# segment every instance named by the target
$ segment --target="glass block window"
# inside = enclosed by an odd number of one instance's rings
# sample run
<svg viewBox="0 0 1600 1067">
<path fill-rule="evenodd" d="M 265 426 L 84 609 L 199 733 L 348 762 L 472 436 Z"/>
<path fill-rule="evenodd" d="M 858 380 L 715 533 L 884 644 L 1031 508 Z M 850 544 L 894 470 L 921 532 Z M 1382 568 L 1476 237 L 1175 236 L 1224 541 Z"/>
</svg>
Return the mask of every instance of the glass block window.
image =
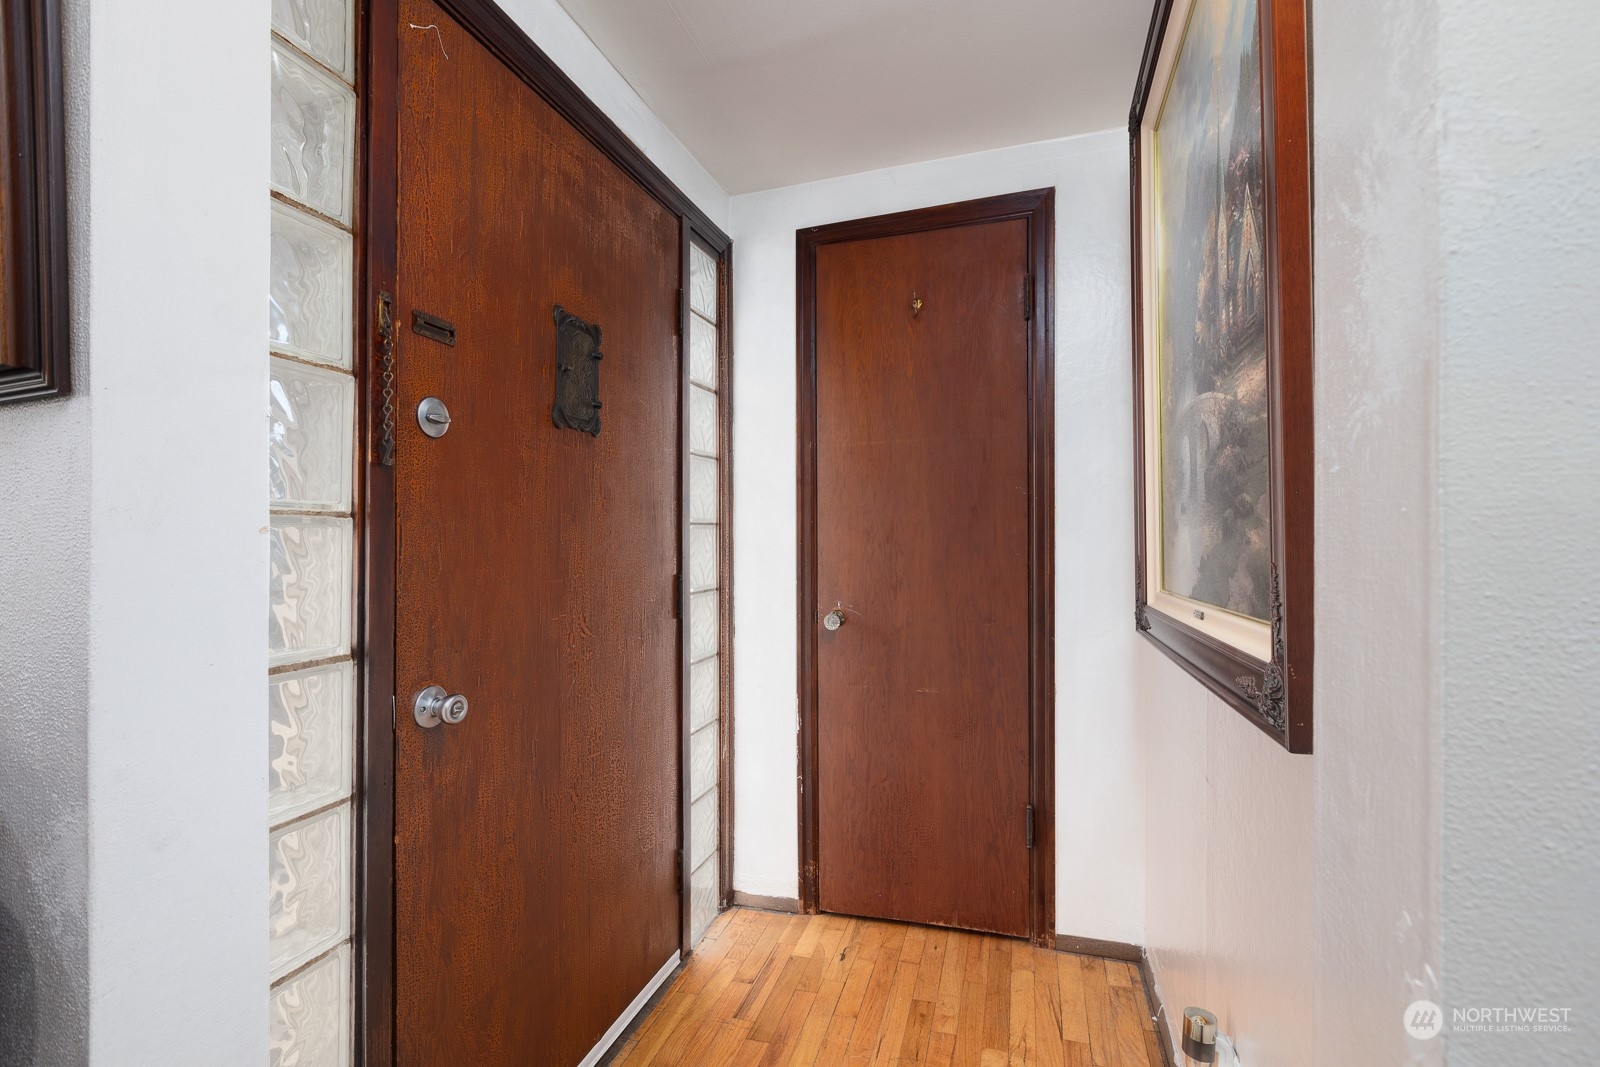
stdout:
<svg viewBox="0 0 1600 1067">
<path fill-rule="evenodd" d="M 270 373 L 267 401 L 269 489 L 268 719 L 266 737 L 270 861 L 267 888 L 270 965 L 268 1059 L 269 1067 L 351 1067 L 353 1051 L 353 798 L 357 674 L 354 656 L 355 516 L 354 238 L 356 114 L 354 0 L 272 0 L 270 201 L 271 243 L 266 350 Z"/>
<path fill-rule="evenodd" d="M 689 696 L 691 811 L 689 831 L 691 942 L 697 944 L 720 909 L 720 879 L 718 866 L 720 739 L 719 691 L 720 591 L 721 585 L 718 493 L 721 457 L 719 409 L 720 370 L 719 265 L 711 255 L 692 244 L 690 283 L 688 434 L 690 524 L 687 537 L 689 603 L 687 632 L 690 652 Z"/>
</svg>

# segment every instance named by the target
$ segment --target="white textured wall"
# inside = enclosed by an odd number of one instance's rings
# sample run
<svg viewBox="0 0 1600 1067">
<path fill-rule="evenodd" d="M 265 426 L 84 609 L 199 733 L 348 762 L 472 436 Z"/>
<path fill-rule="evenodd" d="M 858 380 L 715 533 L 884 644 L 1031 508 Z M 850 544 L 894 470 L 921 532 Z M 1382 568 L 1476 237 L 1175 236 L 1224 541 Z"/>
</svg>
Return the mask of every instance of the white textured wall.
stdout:
<svg viewBox="0 0 1600 1067">
<path fill-rule="evenodd" d="M 1350 0 L 1314 9 L 1314 131 L 1316 218 L 1317 646 L 1315 756 L 1290 756 L 1150 648 L 1144 655 L 1143 687 L 1149 734 L 1149 945 L 1165 1005 L 1174 1014 L 1190 1003 L 1214 1010 L 1248 1066 L 1439 1063 L 1440 1043 L 1412 1045 L 1400 1024 L 1404 1006 L 1421 997 L 1437 998 L 1438 928 L 1435 398 L 1439 316 L 1434 37 L 1429 9 L 1410 0 Z"/>
<path fill-rule="evenodd" d="M 1126 566 L 1132 535 L 1126 137 L 1116 131 L 889 169 L 733 198 L 735 273 L 735 832 L 734 887 L 748 893 L 793 897 L 798 892 L 795 448 L 796 444 L 795 235 L 797 228 L 1041 187 L 1056 187 L 1057 695 L 1057 929 L 1075 935 L 1136 942 L 1143 936 L 1143 824 L 1138 723 L 1133 695 L 1132 567 Z"/>
<path fill-rule="evenodd" d="M 140 5 L 92 4 L 89 47 L 88 316 L 86 329 L 89 478 L 89 898 L 92 1062 L 109 1066 L 266 1063 L 265 603 L 267 578 L 265 286 L 268 258 L 267 170 L 269 118 L 268 1 L 169 0 L 158 19 Z"/>
<path fill-rule="evenodd" d="M 1444 998 L 1448 1008 L 1552 1005 L 1572 1009 L 1573 1034 L 1453 1034 L 1447 1042 L 1454 1067 L 1565 1065 L 1592 1060 L 1600 1026 L 1600 614 L 1587 571 L 1600 551 L 1600 133 L 1600 6 L 1568 0 L 1529 0 L 1514 11 L 1475 0 L 1440 0 L 1438 33 L 1442 106 L 1440 235 L 1444 262 L 1441 421 L 1443 714 Z"/>
<path fill-rule="evenodd" d="M 1431 4 L 1407 0 L 1348 0 L 1314 7 L 1315 84 L 1318 520 L 1317 524 L 1316 807 L 1316 1063 L 1433 1064 L 1441 1061 L 1441 1042 L 1411 1042 L 1399 1024 L 1404 1008 L 1415 999 L 1439 999 L 1437 383 L 1440 344 L 1436 40 Z"/>
<path fill-rule="evenodd" d="M 1218 730 L 1231 714 L 1152 655 L 1144 683 L 1150 732 L 1150 941 L 1167 1006 L 1201 1003 L 1219 1012 L 1247 1064 L 1528 1064 L 1578 1063 L 1600 1017 L 1600 914 L 1592 903 L 1600 872 L 1600 803 L 1595 786 L 1600 724 L 1593 711 L 1598 611 L 1571 567 L 1600 550 L 1600 417 L 1596 271 L 1600 257 L 1600 96 L 1591 47 L 1600 19 L 1593 6 L 1546 0 L 1516 11 L 1471 0 L 1349 0 L 1314 11 L 1318 470 L 1316 755 L 1306 762 L 1274 752 L 1250 731 Z M 1571 1007 L 1576 1036 L 1448 1033 L 1443 1040 L 1412 1041 L 1399 1026 L 1403 1007 L 1422 997 L 1453 1007 Z"/>
</svg>

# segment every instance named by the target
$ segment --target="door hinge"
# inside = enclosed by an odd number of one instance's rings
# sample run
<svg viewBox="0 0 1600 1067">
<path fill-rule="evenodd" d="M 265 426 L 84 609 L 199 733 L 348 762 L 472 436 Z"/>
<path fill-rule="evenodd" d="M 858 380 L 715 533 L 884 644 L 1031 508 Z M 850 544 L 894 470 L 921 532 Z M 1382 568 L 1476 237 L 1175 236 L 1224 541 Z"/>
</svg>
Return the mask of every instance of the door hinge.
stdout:
<svg viewBox="0 0 1600 1067">
<path fill-rule="evenodd" d="M 1026 848 L 1032 849 L 1035 843 L 1034 820 L 1034 808 L 1031 804 L 1026 807 Z"/>
<path fill-rule="evenodd" d="M 683 882 L 685 875 L 684 850 L 680 848 L 676 853 L 677 877 L 680 884 Z"/>
<path fill-rule="evenodd" d="M 1034 290 L 1033 277 L 1030 273 L 1024 277 L 1024 291 L 1023 295 L 1024 315 L 1024 320 L 1031 321 L 1034 311 Z"/>
<path fill-rule="evenodd" d="M 684 322 L 685 292 L 683 288 L 679 288 L 677 296 L 676 327 L 678 336 L 682 337 L 684 333 Z"/>
<path fill-rule="evenodd" d="M 677 619 L 681 617 L 681 610 L 682 588 L 681 575 L 675 573 L 672 579 L 672 604 L 673 618 Z"/>
</svg>

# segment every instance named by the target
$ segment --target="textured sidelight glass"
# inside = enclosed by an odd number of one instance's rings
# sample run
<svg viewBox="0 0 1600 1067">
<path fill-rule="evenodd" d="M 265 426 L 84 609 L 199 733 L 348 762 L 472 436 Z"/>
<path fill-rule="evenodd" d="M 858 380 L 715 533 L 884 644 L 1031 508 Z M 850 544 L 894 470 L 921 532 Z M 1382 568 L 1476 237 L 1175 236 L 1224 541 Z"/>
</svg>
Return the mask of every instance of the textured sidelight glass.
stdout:
<svg viewBox="0 0 1600 1067">
<path fill-rule="evenodd" d="M 691 797 L 700 798 L 717 785 L 719 757 L 718 729 L 713 725 L 700 730 L 692 735 L 690 749 Z"/>
<path fill-rule="evenodd" d="M 716 327 L 697 315 L 690 315 L 690 376 L 693 381 L 712 389 L 718 388 L 718 340 Z"/>
<path fill-rule="evenodd" d="M 718 465 L 716 460 L 699 456 L 690 456 L 690 503 L 691 523 L 715 523 L 718 518 Z"/>
<path fill-rule="evenodd" d="M 269 684 L 269 821 L 275 826 L 351 794 L 354 693 L 353 665 L 348 661 L 270 677 Z"/>
<path fill-rule="evenodd" d="M 697 661 L 717 653 L 719 633 L 718 598 L 715 592 L 693 594 L 690 599 L 690 661 Z"/>
<path fill-rule="evenodd" d="M 349 0 L 272 0 L 272 23 L 275 30 L 308 54 L 337 72 L 347 81 L 354 81 L 353 7 Z"/>
<path fill-rule="evenodd" d="M 351 221 L 355 96 L 349 88 L 275 41 L 272 48 L 272 110 L 270 179 L 272 187 L 315 210 L 347 224 Z"/>
<path fill-rule="evenodd" d="M 350 649 L 352 581 L 352 531 L 351 520 L 301 516 L 273 515 L 270 527 L 269 625 L 269 661 L 276 665 L 346 654 Z"/>
<path fill-rule="evenodd" d="M 348 375 L 276 358 L 271 360 L 269 445 L 270 501 L 274 508 L 347 512 L 351 511 L 352 481 L 352 441 L 354 418 L 354 379 Z"/>
<path fill-rule="evenodd" d="M 715 854 L 718 841 L 718 817 L 717 796 L 714 790 L 691 804 L 691 868 L 697 868 L 709 857 Z"/>
<path fill-rule="evenodd" d="M 272 204 L 272 232 L 269 289 L 269 336 L 272 349 L 306 359 L 347 368 L 351 366 L 352 336 L 352 237 L 343 230 L 274 200 Z"/>
<path fill-rule="evenodd" d="M 351 833 L 348 804 L 284 827 L 270 835 L 269 906 L 270 966 L 273 980 L 349 937 L 351 905 Z"/>
<path fill-rule="evenodd" d="M 352 1056 L 352 1003 L 351 954 L 348 944 L 342 944 L 331 953 L 273 990 L 270 1005 L 269 1067 L 348 1067 Z"/>
<path fill-rule="evenodd" d="M 718 714 L 720 679 L 718 660 L 714 658 L 693 665 L 690 669 L 690 690 L 689 707 L 691 730 L 698 730 L 702 727 L 717 721 Z"/>
<path fill-rule="evenodd" d="M 718 914 L 720 889 L 718 856 L 714 853 L 691 875 L 691 925 L 692 941 L 698 942 Z"/>
<path fill-rule="evenodd" d="M 691 308 L 713 322 L 718 320 L 718 264 L 712 256 L 696 245 L 691 245 Z"/>
<path fill-rule="evenodd" d="M 696 525 L 690 526 L 689 537 L 690 592 L 696 592 L 716 588 L 718 579 L 718 528 L 714 525 Z"/>
<path fill-rule="evenodd" d="M 714 456 L 718 452 L 717 398 L 715 394 L 698 386 L 691 386 L 689 406 L 690 412 L 690 447 L 693 452 Z"/>
</svg>

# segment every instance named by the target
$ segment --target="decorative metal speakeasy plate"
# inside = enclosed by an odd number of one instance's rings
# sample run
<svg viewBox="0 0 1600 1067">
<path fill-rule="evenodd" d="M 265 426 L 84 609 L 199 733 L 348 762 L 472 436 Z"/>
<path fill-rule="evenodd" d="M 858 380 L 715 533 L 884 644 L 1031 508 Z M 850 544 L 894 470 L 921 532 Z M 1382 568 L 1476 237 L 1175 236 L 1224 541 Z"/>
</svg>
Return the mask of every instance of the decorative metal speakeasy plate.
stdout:
<svg viewBox="0 0 1600 1067">
<path fill-rule="evenodd" d="M 553 420 L 557 428 L 568 428 L 598 436 L 600 429 L 599 371 L 601 336 L 601 328 L 568 313 L 559 304 L 555 308 L 557 373 Z"/>
</svg>

